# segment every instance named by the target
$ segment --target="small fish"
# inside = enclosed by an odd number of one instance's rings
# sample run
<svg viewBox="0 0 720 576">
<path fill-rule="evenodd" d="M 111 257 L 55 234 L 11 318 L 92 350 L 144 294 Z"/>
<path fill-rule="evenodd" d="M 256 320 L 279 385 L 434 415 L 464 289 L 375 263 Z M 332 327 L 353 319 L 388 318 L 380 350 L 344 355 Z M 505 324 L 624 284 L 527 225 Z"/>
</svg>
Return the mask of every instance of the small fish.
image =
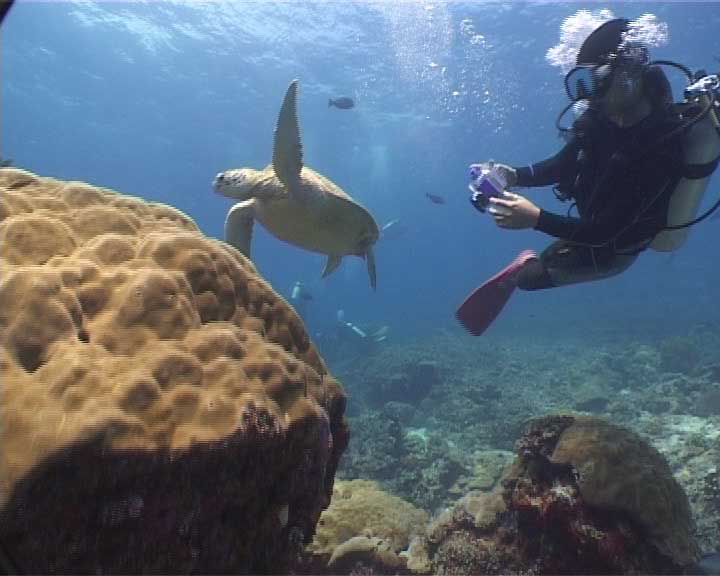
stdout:
<svg viewBox="0 0 720 576">
<path fill-rule="evenodd" d="M 6 159 L 0 156 L 0 167 L 9 167 L 13 166 L 13 160 L 11 159 Z"/>
<path fill-rule="evenodd" d="M 341 97 L 334 99 L 330 98 L 328 101 L 328 107 L 334 106 L 340 109 L 350 109 L 354 107 L 354 100 L 349 97 Z"/>
<path fill-rule="evenodd" d="M 425 196 L 432 202 L 436 204 L 445 204 L 445 198 L 436 194 L 426 193 Z"/>
</svg>

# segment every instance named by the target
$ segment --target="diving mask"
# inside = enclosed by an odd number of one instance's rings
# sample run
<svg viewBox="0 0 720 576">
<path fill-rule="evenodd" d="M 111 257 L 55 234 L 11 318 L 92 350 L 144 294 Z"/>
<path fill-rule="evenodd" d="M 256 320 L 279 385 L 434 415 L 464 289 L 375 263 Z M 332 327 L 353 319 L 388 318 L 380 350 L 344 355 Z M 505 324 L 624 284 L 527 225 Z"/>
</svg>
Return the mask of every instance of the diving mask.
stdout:
<svg viewBox="0 0 720 576">
<path fill-rule="evenodd" d="M 612 82 L 613 70 L 611 64 L 604 64 L 600 65 L 581 65 L 574 68 L 565 76 L 565 85 L 566 93 L 572 102 L 583 100 L 596 99 L 602 97 L 608 90 Z"/>
<path fill-rule="evenodd" d="M 632 84 L 641 76 L 649 60 L 647 49 L 641 45 L 626 45 L 616 54 L 611 54 L 598 63 L 580 64 L 568 72 L 564 80 L 566 92 L 571 101 L 576 102 L 582 100 L 596 100 L 602 98 L 608 91 L 617 74 L 621 74 L 623 83 Z"/>
</svg>

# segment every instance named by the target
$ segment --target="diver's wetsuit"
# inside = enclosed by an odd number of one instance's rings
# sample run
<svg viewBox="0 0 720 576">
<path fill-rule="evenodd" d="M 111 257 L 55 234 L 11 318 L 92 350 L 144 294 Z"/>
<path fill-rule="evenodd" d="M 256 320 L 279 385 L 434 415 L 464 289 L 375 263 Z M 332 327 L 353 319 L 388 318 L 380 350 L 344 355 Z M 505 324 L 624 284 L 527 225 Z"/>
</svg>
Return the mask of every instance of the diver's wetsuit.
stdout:
<svg viewBox="0 0 720 576">
<path fill-rule="evenodd" d="M 554 184 L 562 196 L 574 200 L 579 217 L 561 216 L 541 210 L 535 229 L 559 238 L 541 253 L 539 261 L 534 259 L 523 267 L 517 284 L 522 289 L 533 290 L 599 279 L 620 273 L 633 263 L 639 252 L 647 248 L 653 238 L 666 224 L 669 200 L 682 176 L 690 176 L 684 165 L 680 139 L 675 137 L 663 140 L 678 124 L 678 119 L 664 110 L 657 111 L 631 127 L 621 128 L 591 108 L 574 123 L 572 139 L 555 156 L 528 167 L 516 168 L 519 186 L 543 186 Z"/>
</svg>

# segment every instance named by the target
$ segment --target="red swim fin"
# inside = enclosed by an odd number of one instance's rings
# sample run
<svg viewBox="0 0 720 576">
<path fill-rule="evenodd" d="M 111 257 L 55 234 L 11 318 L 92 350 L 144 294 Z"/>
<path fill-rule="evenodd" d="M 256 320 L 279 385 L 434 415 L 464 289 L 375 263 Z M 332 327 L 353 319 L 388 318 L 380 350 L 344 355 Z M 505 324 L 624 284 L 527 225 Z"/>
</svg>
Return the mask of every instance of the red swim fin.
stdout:
<svg viewBox="0 0 720 576">
<path fill-rule="evenodd" d="M 517 273 L 527 261 L 537 258 L 537 254 L 531 250 L 524 250 L 505 268 L 471 292 L 456 312 L 456 316 L 462 325 L 473 335 L 479 336 L 489 327 L 504 307 L 517 285 Z"/>
</svg>

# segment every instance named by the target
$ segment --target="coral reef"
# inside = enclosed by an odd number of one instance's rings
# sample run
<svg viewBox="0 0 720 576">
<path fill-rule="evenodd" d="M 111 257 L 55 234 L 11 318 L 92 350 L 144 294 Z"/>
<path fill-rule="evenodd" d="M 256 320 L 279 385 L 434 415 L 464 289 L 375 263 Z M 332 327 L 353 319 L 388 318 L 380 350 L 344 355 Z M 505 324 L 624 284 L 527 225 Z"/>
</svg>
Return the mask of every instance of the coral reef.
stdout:
<svg viewBox="0 0 720 576">
<path fill-rule="evenodd" d="M 706 417 L 715 416 L 720 416 L 720 385 L 716 385 L 701 392 L 696 399 L 693 408 L 694 415 Z"/>
<path fill-rule="evenodd" d="M 341 462 L 339 476 L 345 479 L 364 478 L 381 481 L 391 480 L 397 474 L 399 462 L 406 451 L 404 439 L 403 428 L 399 421 L 394 415 L 381 412 L 366 411 L 361 416 L 349 418 L 353 431 L 353 437 L 363 438 L 358 442 L 351 442 Z"/>
<path fill-rule="evenodd" d="M 407 502 L 382 490 L 376 482 L 362 480 L 336 481 L 330 506 L 321 515 L 313 542 L 308 548 L 313 557 L 309 562 L 314 571 L 328 571 L 332 573 L 349 573 L 362 567 L 371 568 L 376 573 L 394 573 L 405 568 L 405 561 L 399 554 L 407 549 L 412 538 L 423 533 L 429 519 L 426 513 Z"/>
<path fill-rule="evenodd" d="M 720 474 L 720 418 L 709 419 L 686 415 L 669 415 L 661 418 L 645 416 L 635 423 L 638 429 L 656 438 L 655 445 L 668 460 L 675 471 L 675 476 L 688 495 L 696 520 L 697 527 L 695 532 L 704 554 L 717 552 L 720 542 Z"/>
<path fill-rule="evenodd" d="M 491 491 L 498 483 L 506 469 L 514 461 L 514 454 L 508 451 L 494 450 L 477 450 L 469 457 L 469 461 L 474 464 L 472 468 L 468 473 L 461 475 L 448 492 L 456 499 L 470 492 L 477 491 Z"/>
<path fill-rule="evenodd" d="M 444 385 L 444 372 L 449 364 L 448 359 L 429 346 L 401 346 L 385 345 L 375 349 L 372 353 L 363 355 L 361 359 L 340 365 L 337 372 L 348 377 L 359 384 L 349 391 L 355 404 L 373 409 L 382 409 L 386 404 L 398 402 L 417 408 L 422 402 L 427 400 L 429 394 Z"/>
<path fill-rule="evenodd" d="M 395 416 L 384 411 L 380 412 L 367 411 L 360 416 L 350 419 L 354 437 L 361 439 L 351 443 L 343 459 L 339 474 L 342 479 L 366 478 L 379 481 L 384 488 L 429 512 L 433 512 L 439 507 L 447 505 L 455 499 L 449 490 L 463 474 L 470 474 L 461 461 L 462 456 L 437 433 L 429 433 L 425 430 L 404 427 Z"/>
<path fill-rule="evenodd" d="M 667 459 L 689 498 L 697 524 L 696 535 L 705 554 L 717 551 L 720 540 L 720 511 L 703 487 L 719 463 L 717 457 L 718 429 L 717 394 L 720 384 L 720 365 L 717 361 L 720 333 L 716 325 L 704 324 L 688 328 L 694 347 L 691 366 L 674 354 L 684 354 L 673 336 L 640 329 L 634 336 L 614 331 L 606 337 L 578 340 L 576 336 L 539 341 L 518 333 L 507 339 L 475 340 L 449 331 L 427 334 L 415 341 L 393 343 L 359 363 L 345 366 L 341 378 L 352 394 L 356 417 L 352 418 L 354 440 L 339 469 L 343 477 L 379 479 L 385 488 L 432 513 L 475 488 L 487 490 L 486 474 L 478 470 L 478 455 L 511 449 L 528 419 L 538 414 L 575 410 L 598 415 L 643 434 Z M 378 382 L 411 362 L 434 361 L 442 378 L 418 405 L 392 401 L 377 409 L 370 408 L 369 391 L 364 388 L 366 382 Z M 684 366 L 692 372 L 676 372 Z"/>
<path fill-rule="evenodd" d="M 701 332 L 696 332 L 686 335 L 669 337 L 660 342 L 658 346 L 661 361 L 660 369 L 665 372 L 674 372 L 688 374 L 692 374 L 701 368 L 704 362 L 711 359 L 705 356 L 703 342 L 706 336 Z"/>
<path fill-rule="evenodd" d="M 16 565 L 28 573 L 151 572 L 266 572 L 290 570 L 304 542 L 310 541 L 322 509 L 329 503 L 335 470 L 350 435 L 344 420 L 345 396 L 340 384 L 329 375 L 295 311 L 258 275 L 252 263 L 229 245 L 204 237 L 188 217 L 169 206 L 154 204 L 82 183 L 42 178 L 20 169 L 0 169 L 0 331 L 2 383 L 0 474 L 0 540 Z"/>
<path fill-rule="evenodd" d="M 699 549 L 693 535 L 693 523 L 687 497 L 673 477 L 668 465 L 659 453 L 634 433 L 597 418 L 569 415 L 549 416 L 532 421 L 516 445 L 517 459 L 502 481 L 503 486 L 490 493 L 468 495 L 434 522 L 421 545 L 411 547 L 412 566 L 422 566 L 424 556 L 426 570 L 435 573 L 605 574 L 628 573 L 677 573 L 699 560 Z"/>
<path fill-rule="evenodd" d="M 439 386 L 442 382 L 438 369 L 437 362 L 424 360 L 419 362 L 402 366 L 397 372 L 387 375 L 378 381 L 375 386 L 368 386 L 368 402 L 373 405 L 381 407 L 390 402 L 401 402 L 412 405 L 418 405 L 427 395 L 432 388 Z"/>
</svg>

